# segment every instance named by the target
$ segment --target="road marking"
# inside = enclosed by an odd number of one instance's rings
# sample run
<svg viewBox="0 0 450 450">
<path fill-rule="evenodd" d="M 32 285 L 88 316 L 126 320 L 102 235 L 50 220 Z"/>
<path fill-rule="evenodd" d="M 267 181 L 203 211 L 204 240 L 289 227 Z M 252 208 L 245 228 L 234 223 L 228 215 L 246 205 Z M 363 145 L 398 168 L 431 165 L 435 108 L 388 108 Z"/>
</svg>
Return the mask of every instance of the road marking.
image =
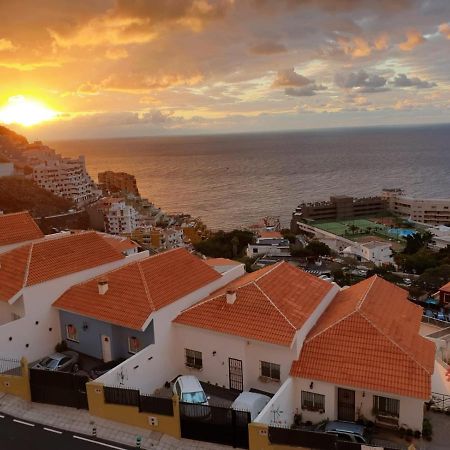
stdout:
<svg viewBox="0 0 450 450">
<path fill-rule="evenodd" d="M 119 447 L 105 443 L 89 439 L 81 436 L 73 435 L 74 438 L 77 439 L 93 443 L 104 446 L 110 448 L 120 450 L 125 450 L 124 448 L 120 447 Z"/>
<path fill-rule="evenodd" d="M 14 422 L 29 426 L 33 427 L 36 425 L 34 424 L 22 421 L 17 419 L 13 419 Z"/>
<path fill-rule="evenodd" d="M 43 429 L 47 431 L 59 434 L 62 434 L 62 431 L 52 429 L 44 427 Z"/>
</svg>

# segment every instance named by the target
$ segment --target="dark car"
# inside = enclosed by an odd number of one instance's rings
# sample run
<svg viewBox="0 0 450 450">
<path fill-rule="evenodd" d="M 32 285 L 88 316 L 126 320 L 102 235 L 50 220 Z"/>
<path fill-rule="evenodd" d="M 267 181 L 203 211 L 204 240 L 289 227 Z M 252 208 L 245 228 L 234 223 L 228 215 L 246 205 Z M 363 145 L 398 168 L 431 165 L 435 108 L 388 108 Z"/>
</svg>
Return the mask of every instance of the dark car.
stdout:
<svg viewBox="0 0 450 450">
<path fill-rule="evenodd" d="M 337 439 L 341 441 L 354 442 L 352 443 L 368 444 L 371 440 L 368 432 L 366 428 L 362 425 L 353 422 L 339 421 L 332 421 L 322 425 L 315 431 L 321 431 L 330 434 L 336 435 Z"/>
<path fill-rule="evenodd" d="M 76 372 L 79 370 L 78 362 L 79 356 L 77 352 L 71 351 L 64 351 L 66 352 L 56 353 L 44 358 L 31 368 L 51 371 Z"/>
</svg>

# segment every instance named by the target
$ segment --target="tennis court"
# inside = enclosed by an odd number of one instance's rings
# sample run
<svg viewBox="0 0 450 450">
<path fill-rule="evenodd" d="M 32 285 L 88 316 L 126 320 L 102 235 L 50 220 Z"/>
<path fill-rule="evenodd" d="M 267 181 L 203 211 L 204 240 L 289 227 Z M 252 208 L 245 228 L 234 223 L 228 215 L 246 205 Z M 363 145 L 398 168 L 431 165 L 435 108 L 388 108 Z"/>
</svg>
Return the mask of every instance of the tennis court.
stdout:
<svg viewBox="0 0 450 450">
<path fill-rule="evenodd" d="M 382 234 L 386 234 L 387 232 L 386 227 L 369 220 L 365 219 L 353 219 L 349 220 L 345 220 L 325 222 L 315 222 L 314 226 L 325 231 L 341 236 L 348 236 L 372 233 L 375 231 Z"/>
</svg>

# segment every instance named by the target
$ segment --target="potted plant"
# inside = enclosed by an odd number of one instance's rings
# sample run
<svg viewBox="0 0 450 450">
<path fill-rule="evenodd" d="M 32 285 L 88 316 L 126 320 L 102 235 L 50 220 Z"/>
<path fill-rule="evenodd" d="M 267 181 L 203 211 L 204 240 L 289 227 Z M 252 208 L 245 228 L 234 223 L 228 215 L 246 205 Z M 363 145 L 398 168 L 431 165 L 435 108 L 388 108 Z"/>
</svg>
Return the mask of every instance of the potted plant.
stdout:
<svg viewBox="0 0 450 450">
<path fill-rule="evenodd" d="M 402 439 L 405 438 L 406 433 L 406 429 L 404 427 L 400 427 L 399 430 L 399 434 Z"/>
<path fill-rule="evenodd" d="M 295 413 L 294 416 L 294 425 L 296 426 L 300 426 L 302 421 L 302 414 L 300 413 Z"/>
</svg>

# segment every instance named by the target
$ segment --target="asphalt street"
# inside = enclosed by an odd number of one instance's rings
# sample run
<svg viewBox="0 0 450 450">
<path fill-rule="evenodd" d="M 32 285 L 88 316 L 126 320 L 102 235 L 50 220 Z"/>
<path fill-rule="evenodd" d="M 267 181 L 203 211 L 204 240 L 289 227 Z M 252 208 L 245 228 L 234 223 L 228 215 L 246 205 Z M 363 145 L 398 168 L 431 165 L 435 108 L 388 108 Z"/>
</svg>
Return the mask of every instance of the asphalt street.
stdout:
<svg viewBox="0 0 450 450">
<path fill-rule="evenodd" d="M 106 450 L 110 449 L 123 450 L 130 450 L 137 447 L 131 447 L 116 443 L 96 439 L 91 436 L 86 436 L 81 434 L 60 430 L 53 427 L 33 423 L 2 414 L 0 417 L 0 450 Z"/>
</svg>

